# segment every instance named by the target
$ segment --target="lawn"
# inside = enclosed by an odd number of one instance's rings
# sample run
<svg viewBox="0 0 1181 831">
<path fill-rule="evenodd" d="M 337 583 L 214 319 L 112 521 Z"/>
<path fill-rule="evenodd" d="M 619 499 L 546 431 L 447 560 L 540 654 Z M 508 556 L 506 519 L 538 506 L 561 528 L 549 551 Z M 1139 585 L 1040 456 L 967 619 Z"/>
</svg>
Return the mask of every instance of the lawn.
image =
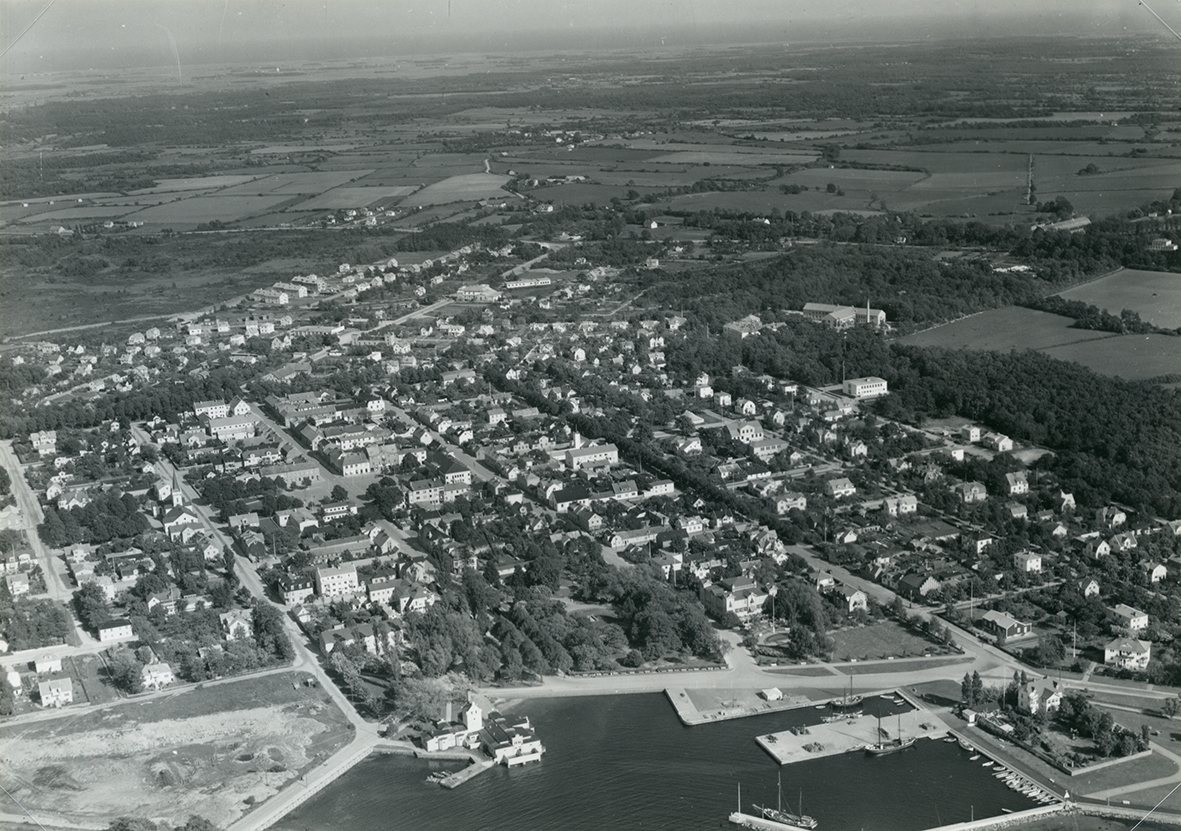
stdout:
<svg viewBox="0 0 1181 831">
<path fill-rule="evenodd" d="M 891 620 L 870 625 L 841 630 L 829 634 L 834 643 L 832 661 L 861 661 L 881 659 L 892 657 L 905 657 L 921 655 L 926 651 L 935 649 L 934 645 L 925 639 L 908 632 Z"/>
<path fill-rule="evenodd" d="M 6 749 L 0 762 L 0 784 L 12 798 L 50 825 L 57 821 L 87 826 L 104 825 L 114 816 L 129 815 L 180 824 L 194 813 L 223 828 L 242 815 L 249 803 L 262 801 L 346 744 L 353 736 L 346 719 L 321 688 L 303 686 L 306 673 L 281 673 L 188 690 L 143 701 L 90 710 L 67 708 L 59 719 L 0 728 L 0 744 Z"/>
</svg>

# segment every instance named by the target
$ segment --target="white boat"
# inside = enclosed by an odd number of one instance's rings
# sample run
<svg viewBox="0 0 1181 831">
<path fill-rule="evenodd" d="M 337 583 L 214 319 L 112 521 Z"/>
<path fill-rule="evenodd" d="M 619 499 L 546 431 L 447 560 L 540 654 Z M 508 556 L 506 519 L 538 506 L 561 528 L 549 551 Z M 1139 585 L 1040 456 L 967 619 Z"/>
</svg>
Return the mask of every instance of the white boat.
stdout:
<svg viewBox="0 0 1181 831">
<path fill-rule="evenodd" d="M 992 760 L 989 760 L 982 763 L 982 766 L 986 768 L 990 768 L 992 767 L 994 763 Z"/>
<path fill-rule="evenodd" d="M 977 754 L 972 756 L 969 758 L 969 761 L 975 761 L 979 759 L 981 754 Z"/>
</svg>

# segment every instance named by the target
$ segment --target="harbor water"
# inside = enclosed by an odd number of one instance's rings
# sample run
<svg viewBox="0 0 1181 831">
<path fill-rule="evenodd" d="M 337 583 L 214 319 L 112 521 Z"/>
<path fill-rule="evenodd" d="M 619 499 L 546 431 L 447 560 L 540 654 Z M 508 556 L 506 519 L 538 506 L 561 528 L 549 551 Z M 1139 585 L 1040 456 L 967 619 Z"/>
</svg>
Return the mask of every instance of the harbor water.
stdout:
<svg viewBox="0 0 1181 831">
<path fill-rule="evenodd" d="M 516 831 L 604 831 L 623 828 L 680 831 L 729 827 L 726 816 L 738 807 L 738 787 L 741 783 L 743 810 L 752 811 L 751 804 L 776 805 L 778 774 L 782 774 L 784 803 L 818 819 L 818 831 L 913 831 L 1034 807 L 1034 802 L 1006 787 L 958 744 L 924 739 L 908 750 L 876 759 L 854 752 L 780 767 L 753 741 L 756 735 L 819 722 L 822 713 L 810 708 L 691 727 L 682 726 L 663 694 L 529 700 L 514 708 L 530 717 L 548 751 L 539 763 L 511 770 L 499 766 L 450 791 L 425 781 L 431 771 L 459 766 L 379 754 L 360 764 L 274 826 L 285 831 Z M 865 718 L 883 717 L 883 727 L 900 708 L 878 698 L 865 701 Z"/>
</svg>

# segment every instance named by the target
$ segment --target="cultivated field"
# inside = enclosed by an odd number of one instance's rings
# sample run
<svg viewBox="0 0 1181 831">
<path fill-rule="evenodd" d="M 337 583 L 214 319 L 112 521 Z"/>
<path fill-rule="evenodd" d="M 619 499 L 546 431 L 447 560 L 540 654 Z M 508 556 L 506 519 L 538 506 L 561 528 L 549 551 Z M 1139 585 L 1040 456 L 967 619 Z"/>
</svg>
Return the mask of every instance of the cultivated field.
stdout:
<svg viewBox="0 0 1181 831">
<path fill-rule="evenodd" d="M 450 177 L 427 187 L 405 200 L 405 204 L 422 205 L 438 205 L 462 201 L 473 201 L 481 199 L 507 197 L 508 193 L 502 187 L 508 180 L 507 176 L 491 174 L 464 174 Z"/>
<path fill-rule="evenodd" d="M 404 186 L 376 187 L 342 187 L 334 188 L 288 209 L 295 211 L 355 209 L 354 208 L 367 207 L 380 200 L 394 200 L 408 195 L 414 191 L 414 187 Z"/>
<path fill-rule="evenodd" d="M 124 212 L 127 220 L 163 225 L 189 226 L 216 220 L 228 222 L 240 220 L 244 217 L 269 211 L 291 198 L 287 195 L 258 196 L 220 195 L 213 196 L 200 196 L 146 208 L 133 213 Z"/>
<path fill-rule="evenodd" d="M 1124 309 L 1135 311 L 1144 321 L 1166 329 L 1181 328 L 1181 274 L 1164 272 L 1154 272 L 1129 269 L 1121 269 L 1097 280 L 1061 292 L 1060 296 L 1092 305 L 1117 315 Z"/>
<path fill-rule="evenodd" d="M 180 824 L 195 813 L 224 828 L 254 803 L 265 800 L 284 785 L 346 744 L 352 736 L 343 715 L 320 689 L 292 685 L 308 676 L 301 673 L 283 673 L 92 711 L 65 712 L 61 718 L 0 729 L 4 752 L 0 762 L 0 782 L 12 798 L 48 824 L 56 817 L 68 823 L 104 823 L 111 817 L 129 815 Z"/>
</svg>

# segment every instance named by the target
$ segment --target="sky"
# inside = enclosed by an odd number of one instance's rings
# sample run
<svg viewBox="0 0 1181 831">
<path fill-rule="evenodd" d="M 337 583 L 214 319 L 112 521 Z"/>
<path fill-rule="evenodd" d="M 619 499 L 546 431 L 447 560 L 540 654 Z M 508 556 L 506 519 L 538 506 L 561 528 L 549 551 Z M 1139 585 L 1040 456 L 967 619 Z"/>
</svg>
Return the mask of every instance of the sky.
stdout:
<svg viewBox="0 0 1181 831">
<path fill-rule="evenodd" d="M 991 37 L 1020 34 L 1077 36 L 1168 33 L 1137 0 L 131 0 L 4 0 L 0 0 L 0 41 L 6 47 L 48 6 L 9 52 L 8 71 L 23 73 L 94 67 L 165 65 L 179 58 L 188 63 L 297 60 L 360 56 L 546 49 L 600 49 L 641 45 L 764 42 L 805 43 Z M 1181 30 L 1181 0 L 1153 0 L 1152 8 L 1175 29 Z"/>
</svg>

